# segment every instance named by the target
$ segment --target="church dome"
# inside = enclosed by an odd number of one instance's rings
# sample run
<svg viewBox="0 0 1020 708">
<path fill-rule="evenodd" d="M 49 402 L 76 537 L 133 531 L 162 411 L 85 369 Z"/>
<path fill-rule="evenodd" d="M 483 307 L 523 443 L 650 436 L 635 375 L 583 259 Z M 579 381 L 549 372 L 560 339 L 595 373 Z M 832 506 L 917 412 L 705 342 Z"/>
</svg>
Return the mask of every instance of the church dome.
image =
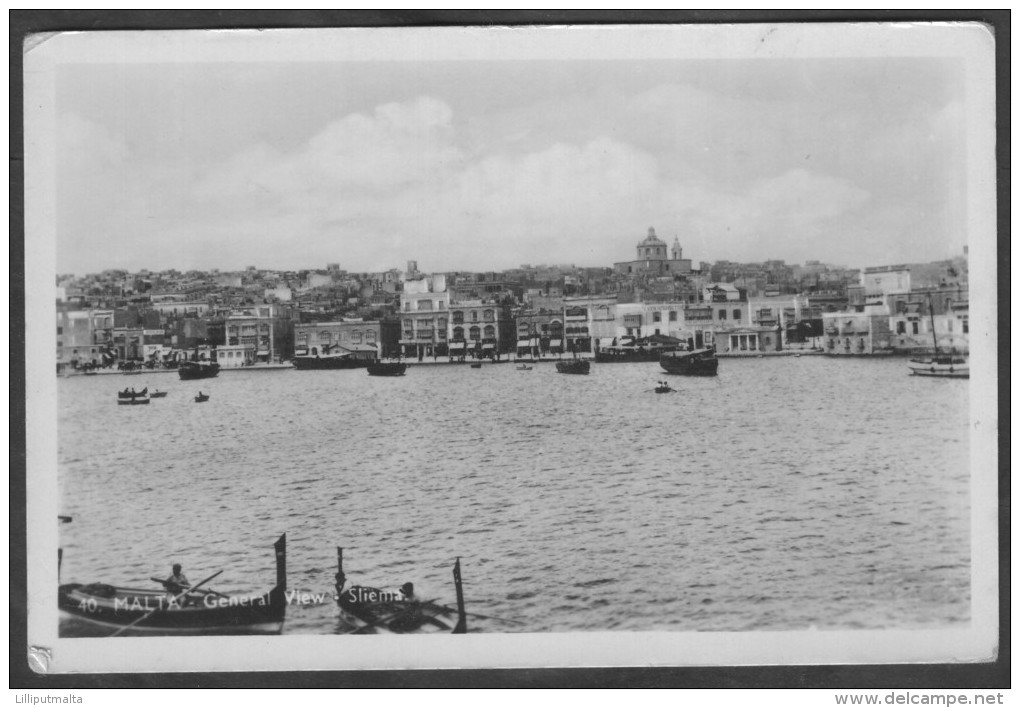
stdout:
<svg viewBox="0 0 1020 708">
<path fill-rule="evenodd" d="M 665 246 L 666 244 L 656 236 L 654 227 L 649 227 L 646 238 L 638 246 Z"/>
</svg>

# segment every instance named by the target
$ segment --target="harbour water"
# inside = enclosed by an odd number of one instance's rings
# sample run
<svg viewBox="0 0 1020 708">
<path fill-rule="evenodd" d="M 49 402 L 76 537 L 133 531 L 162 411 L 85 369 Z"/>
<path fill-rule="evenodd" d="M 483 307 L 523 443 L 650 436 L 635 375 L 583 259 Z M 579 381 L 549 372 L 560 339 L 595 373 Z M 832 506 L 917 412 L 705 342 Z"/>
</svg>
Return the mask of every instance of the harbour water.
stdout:
<svg viewBox="0 0 1020 708">
<path fill-rule="evenodd" d="M 327 634 L 346 631 L 331 596 L 337 546 L 343 546 L 348 580 L 383 588 L 414 581 L 419 596 L 453 604 L 452 565 L 461 556 L 468 611 L 517 621 L 471 620 L 472 632 L 623 630 L 767 630 L 943 627 L 970 620 L 968 381 L 910 378 L 903 360 L 804 358 L 723 359 L 717 378 L 667 377 L 655 363 L 593 365 L 590 376 L 561 376 L 548 361 L 521 372 L 512 364 L 414 366 L 401 378 L 368 378 L 364 370 L 228 372 L 212 380 L 181 382 L 172 374 L 76 377 L 58 381 L 59 511 L 75 519 L 61 528 L 62 580 L 152 588 L 151 576 L 165 577 L 176 560 L 193 582 L 222 569 L 213 587 L 224 593 L 262 592 L 274 584 L 273 540 L 287 532 L 289 588 L 326 595 L 323 602 L 290 606 L 284 633 Z M 117 406 L 116 389 L 166 388 L 170 394 L 145 406 Z M 655 395 L 655 382 L 667 378 L 678 393 Z M 199 389 L 212 397 L 204 404 L 192 402 Z"/>
</svg>

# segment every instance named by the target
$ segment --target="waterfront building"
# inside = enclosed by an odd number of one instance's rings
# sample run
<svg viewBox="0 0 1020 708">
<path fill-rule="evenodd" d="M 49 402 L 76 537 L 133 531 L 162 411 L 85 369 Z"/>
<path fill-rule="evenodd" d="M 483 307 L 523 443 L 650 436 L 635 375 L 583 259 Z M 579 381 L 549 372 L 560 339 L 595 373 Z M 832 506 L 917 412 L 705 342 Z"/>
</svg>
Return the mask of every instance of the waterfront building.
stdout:
<svg viewBox="0 0 1020 708">
<path fill-rule="evenodd" d="M 416 358 L 444 355 L 448 350 L 450 319 L 450 294 L 447 287 L 446 276 L 441 273 L 428 276 L 419 275 L 415 278 L 405 280 L 403 290 L 400 297 L 400 308 L 401 332 L 399 342 L 401 356 Z"/>
<path fill-rule="evenodd" d="M 374 359 L 384 355 L 382 347 L 383 337 L 383 325 L 381 321 L 368 321 L 360 319 L 345 319 L 340 321 L 318 322 L 299 324 L 294 325 L 295 355 L 301 356 L 308 355 L 314 356 L 339 351 L 348 351 L 356 358 L 369 358 Z"/>
<path fill-rule="evenodd" d="M 822 313 L 824 349 L 827 354 L 846 356 L 855 356 L 892 353 L 892 339 L 889 327 L 889 315 L 875 308 L 865 312 L 848 312 Z"/>
<path fill-rule="evenodd" d="M 246 344 L 239 344 L 237 345 L 219 345 L 216 349 L 216 362 L 223 368 L 237 368 L 254 365 L 256 361 L 256 349 L 254 345 Z"/>
<path fill-rule="evenodd" d="M 949 352 L 969 353 L 969 292 L 966 284 L 957 283 L 931 288 L 917 289 L 909 293 L 891 297 L 888 302 L 889 314 L 889 326 L 892 332 L 892 348 L 899 352 L 908 353 L 928 352 L 933 348 L 932 319 L 935 326 L 935 335 L 939 348 Z"/>
<path fill-rule="evenodd" d="M 616 305 L 615 331 L 610 335 L 610 342 L 600 341 L 601 345 L 611 344 L 611 339 L 625 336 L 641 339 L 656 335 L 663 335 L 679 338 L 683 326 L 682 313 L 685 305 L 679 302 L 665 303 L 638 303 L 621 303 Z"/>
<path fill-rule="evenodd" d="M 616 330 L 616 318 L 617 298 L 613 296 L 590 296 L 584 297 L 564 298 L 563 321 L 564 325 L 562 346 L 564 352 L 593 352 L 595 346 L 603 340 L 615 336 Z M 556 345 L 551 341 L 551 348 Z"/>
<path fill-rule="evenodd" d="M 654 228 L 650 227 L 645 238 L 637 244 L 636 250 L 637 260 L 614 263 L 614 274 L 621 276 L 669 276 L 690 274 L 692 270 L 692 264 L 690 259 L 683 259 L 678 237 L 674 241 L 671 258 L 666 243 L 657 236 Z"/>
<path fill-rule="evenodd" d="M 563 326 L 563 318 L 562 299 L 559 307 L 554 308 L 545 308 L 525 307 L 516 315 L 517 355 L 534 357 L 552 353 L 551 348 L 552 342 L 557 342 L 557 351 L 562 354 Z"/>
<path fill-rule="evenodd" d="M 100 366 L 111 363 L 115 357 L 112 349 L 115 312 L 111 310 L 78 309 L 58 303 L 56 315 L 56 358 L 58 372 L 67 368 L 76 369 L 83 365 Z"/>
<path fill-rule="evenodd" d="M 509 307 L 500 302 L 492 300 L 471 300 L 451 303 L 449 325 L 449 352 L 451 356 L 459 356 L 473 353 L 475 356 L 492 358 L 512 351 L 514 342 L 514 326 Z"/>
<path fill-rule="evenodd" d="M 264 362 L 277 361 L 290 358 L 293 351 L 293 326 L 290 310 L 279 304 L 258 304 L 232 311 L 224 319 L 224 337 L 226 345 L 232 347 L 240 345 L 254 347 L 256 361 Z"/>
<path fill-rule="evenodd" d="M 729 329 L 719 333 L 715 340 L 717 350 L 732 354 L 748 354 L 781 351 L 782 347 L 781 329 L 777 326 L 773 328 L 748 326 Z"/>
</svg>

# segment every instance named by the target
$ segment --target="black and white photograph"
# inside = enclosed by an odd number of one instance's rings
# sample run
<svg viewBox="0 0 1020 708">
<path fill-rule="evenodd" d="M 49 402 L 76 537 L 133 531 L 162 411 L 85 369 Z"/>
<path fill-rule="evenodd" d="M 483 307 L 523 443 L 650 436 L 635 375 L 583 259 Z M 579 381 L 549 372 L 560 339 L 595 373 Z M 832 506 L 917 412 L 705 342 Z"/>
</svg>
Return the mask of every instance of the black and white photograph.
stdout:
<svg viewBox="0 0 1020 708">
<path fill-rule="evenodd" d="M 994 662 L 999 642 L 995 36 L 984 24 L 936 22 L 393 27 L 59 32 L 27 37 L 24 52 L 28 660 L 39 674 L 91 673 Z"/>
</svg>

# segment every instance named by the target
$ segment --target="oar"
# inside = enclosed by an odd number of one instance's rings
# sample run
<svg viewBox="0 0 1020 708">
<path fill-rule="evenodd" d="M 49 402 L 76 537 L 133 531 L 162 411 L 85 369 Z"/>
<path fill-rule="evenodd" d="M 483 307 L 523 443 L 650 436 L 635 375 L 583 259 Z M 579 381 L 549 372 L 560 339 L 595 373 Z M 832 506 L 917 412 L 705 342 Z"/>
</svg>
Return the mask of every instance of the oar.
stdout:
<svg viewBox="0 0 1020 708">
<path fill-rule="evenodd" d="M 212 580 L 224 571 L 219 571 L 181 593 L 175 596 L 168 602 L 168 606 L 171 605 L 181 598 L 196 590 L 201 586 Z M 110 636 L 117 636 L 123 632 L 146 619 L 162 608 L 158 607 L 133 621 L 129 624 L 119 629 Z"/>
<path fill-rule="evenodd" d="M 217 591 L 206 589 L 201 591 L 202 593 L 207 594 L 213 595 L 225 598 L 230 597 Z M 154 577 L 149 578 L 153 581 L 159 583 L 165 587 L 168 585 L 168 581 L 164 580 Z M 193 591 L 193 588 L 189 588 L 189 591 Z"/>
<path fill-rule="evenodd" d="M 505 619 L 493 616 L 489 616 L 466 611 L 465 614 L 479 618 L 499 621 L 511 624 L 523 625 L 526 623 L 518 621 Z M 458 611 L 455 607 L 451 607 L 444 605 L 436 605 L 452 612 Z"/>
</svg>

